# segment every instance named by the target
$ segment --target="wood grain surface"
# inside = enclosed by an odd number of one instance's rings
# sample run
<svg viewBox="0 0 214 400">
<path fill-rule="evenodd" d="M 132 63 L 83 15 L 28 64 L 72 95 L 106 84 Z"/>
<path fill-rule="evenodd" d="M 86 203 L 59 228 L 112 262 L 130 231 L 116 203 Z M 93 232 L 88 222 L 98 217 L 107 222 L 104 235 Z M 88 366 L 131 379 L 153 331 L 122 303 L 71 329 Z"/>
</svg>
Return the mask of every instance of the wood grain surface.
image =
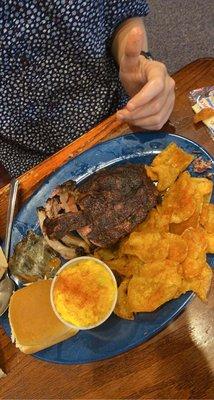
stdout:
<svg viewBox="0 0 214 400">
<path fill-rule="evenodd" d="M 126 353 L 108 360 L 85 365 L 67 366 L 47 363 L 21 353 L 14 346 L 0 327 L 0 366 L 7 373 L 7 377 L 0 379 L 0 399 L 7 399 L 214 399 L 214 284 L 213 282 L 207 305 L 195 298 L 182 314 L 164 330 L 146 343 Z M 201 144 L 213 155 L 214 151 L 214 144 L 202 122 L 196 127 L 193 123 L 193 114 L 188 97 L 189 91 L 195 88 L 212 84 L 211 80 L 214 75 L 214 61 L 210 59 L 202 59 L 190 64 L 174 75 L 176 83 L 176 101 L 174 110 L 166 129 L 190 138 Z M 114 115 L 85 135 L 20 178 L 21 186 L 20 205 L 32 192 L 41 180 L 70 157 L 75 155 L 101 140 L 119 135 L 130 130 L 126 125 L 118 125 Z M 5 214 L 7 203 L 8 186 L 4 186 L 0 191 L 0 209 L 1 233 L 3 236 L 5 221 Z"/>
</svg>

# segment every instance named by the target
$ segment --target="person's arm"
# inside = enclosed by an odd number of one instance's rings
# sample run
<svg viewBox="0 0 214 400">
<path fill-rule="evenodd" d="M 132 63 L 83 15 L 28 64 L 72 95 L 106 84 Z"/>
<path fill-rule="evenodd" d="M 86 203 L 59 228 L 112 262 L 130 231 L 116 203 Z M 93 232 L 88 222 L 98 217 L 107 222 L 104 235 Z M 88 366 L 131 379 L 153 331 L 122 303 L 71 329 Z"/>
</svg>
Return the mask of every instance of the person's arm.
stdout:
<svg viewBox="0 0 214 400">
<path fill-rule="evenodd" d="M 141 54 L 142 50 L 147 51 L 148 47 L 146 33 L 142 18 L 131 18 L 119 26 L 114 35 L 112 45 L 112 53 L 119 67 L 119 76 L 122 84 L 127 93 L 131 98 L 124 109 L 118 111 L 117 115 L 119 119 L 130 123 L 144 129 L 156 130 L 161 128 L 168 119 L 173 109 L 175 96 L 174 91 L 174 81 L 169 75 L 164 64 L 157 61 L 152 61 L 147 59 Z"/>
</svg>

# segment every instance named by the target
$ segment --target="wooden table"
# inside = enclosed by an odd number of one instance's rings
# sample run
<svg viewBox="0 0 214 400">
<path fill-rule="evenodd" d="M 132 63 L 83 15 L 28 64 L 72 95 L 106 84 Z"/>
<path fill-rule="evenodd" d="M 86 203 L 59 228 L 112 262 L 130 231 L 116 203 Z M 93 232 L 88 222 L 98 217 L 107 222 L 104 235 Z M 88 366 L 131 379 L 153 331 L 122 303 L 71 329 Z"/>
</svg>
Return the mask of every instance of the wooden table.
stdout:
<svg viewBox="0 0 214 400">
<path fill-rule="evenodd" d="M 214 399 L 214 295 L 213 284 L 207 305 L 195 298 L 183 313 L 161 333 L 146 343 L 126 353 L 108 360 L 85 365 L 69 366 L 50 364 L 20 353 L 10 341 L 1 327 L 0 330 L 0 364 L 8 376 L 0 380 L 0 399 L 138 399 Z M 174 110 L 167 128 L 196 141 L 204 146 L 210 153 L 214 155 L 214 144 L 202 123 L 196 127 L 193 123 L 193 115 L 187 93 L 192 89 L 212 84 L 211 79 L 214 75 L 214 61 L 209 59 L 201 59 L 185 67 L 174 75 L 176 83 L 176 101 Z M 61 164 L 71 157 L 90 147 L 98 141 L 124 133 L 130 130 L 126 125 L 119 125 L 113 115 L 83 137 L 24 175 L 20 178 L 21 186 L 20 205 L 32 192 L 38 184 L 53 168 Z M 7 203 L 8 186 L 4 186 L 0 191 L 0 218 L 1 222 L 0 235 L 4 235 L 4 221 Z"/>
</svg>

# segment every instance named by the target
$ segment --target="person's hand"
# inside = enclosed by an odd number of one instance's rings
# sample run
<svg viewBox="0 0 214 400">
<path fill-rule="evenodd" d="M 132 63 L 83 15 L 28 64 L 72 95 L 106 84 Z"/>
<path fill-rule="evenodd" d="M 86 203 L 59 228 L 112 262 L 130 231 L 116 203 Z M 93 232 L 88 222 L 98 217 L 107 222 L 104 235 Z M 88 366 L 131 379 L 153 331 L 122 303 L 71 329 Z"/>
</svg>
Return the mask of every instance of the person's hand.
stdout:
<svg viewBox="0 0 214 400">
<path fill-rule="evenodd" d="M 173 109 L 175 96 L 174 91 L 175 84 L 173 79 L 169 76 L 165 65 L 159 62 L 147 59 L 140 54 L 142 49 L 143 34 L 139 28 L 133 28 L 128 37 L 124 51 L 119 64 L 119 76 L 124 89 L 131 98 L 125 107 L 117 112 L 118 119 L 124 121 L 141 128 L 151 130 L 160 130 L 169 117 Z"/>
</svg>

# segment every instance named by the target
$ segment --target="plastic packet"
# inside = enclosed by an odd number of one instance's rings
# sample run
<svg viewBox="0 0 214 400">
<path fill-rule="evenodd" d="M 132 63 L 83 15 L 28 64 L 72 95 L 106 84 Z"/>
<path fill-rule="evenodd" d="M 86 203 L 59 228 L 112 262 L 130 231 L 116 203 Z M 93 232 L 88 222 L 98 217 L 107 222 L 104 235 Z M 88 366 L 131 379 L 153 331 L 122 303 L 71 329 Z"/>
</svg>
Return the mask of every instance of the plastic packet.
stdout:
<svg viewBox="0 0 214 400">
<path fill-rule="evenodd" d="M 195 113 L 199 113 L 202 109 L 209 108 L 214 109 L 214 86 L 207 86 L 209 87 L 204 87 L 193 90 L 189 93 L 189 98 L 191 102 L 192 106 L 192 110 L 193 109 Z M 208 128 L 212 138 L 214 141 L 214 116 L 211 117 L 204 120 L 203 121 L 203 122 Z"/>
</svg>

